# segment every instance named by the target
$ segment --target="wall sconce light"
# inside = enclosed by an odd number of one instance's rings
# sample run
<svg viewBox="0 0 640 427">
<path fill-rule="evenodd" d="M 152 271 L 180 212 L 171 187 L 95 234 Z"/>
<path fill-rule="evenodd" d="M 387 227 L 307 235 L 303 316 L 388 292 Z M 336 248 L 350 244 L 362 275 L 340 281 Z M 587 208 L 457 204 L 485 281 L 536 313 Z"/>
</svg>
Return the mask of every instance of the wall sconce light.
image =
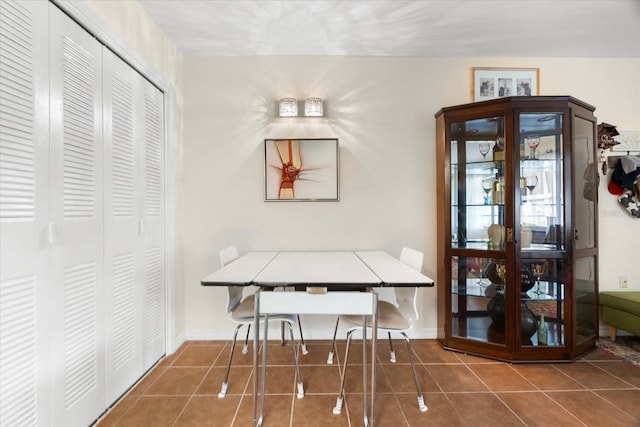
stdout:
<svg viewBox="0 0 640 427">
<path fill-rule="evenodd" d="M 304 117 L 324 117 L 323 106 L 323 99 L 315 97 L 311 97 L 304 100 Z M 283 98 L 278 101 L 279 117 L 298 117 L 298 99 L 286 97 L 288 98 Z"/>
<path fill-rule="evenodd" d="M 305 112 L 305 116 L 316 117 L 323 117 L 323 103 L 322 99 L 315 97 L 305 98 L 304 104 Z"/>
<path fill-rule="evenodd" d="M 298 104 L 296 98 L 283 98 L 279 100 L 279 116 L 284 117 L 294 117 L 298 116 Z"/>
</svg>

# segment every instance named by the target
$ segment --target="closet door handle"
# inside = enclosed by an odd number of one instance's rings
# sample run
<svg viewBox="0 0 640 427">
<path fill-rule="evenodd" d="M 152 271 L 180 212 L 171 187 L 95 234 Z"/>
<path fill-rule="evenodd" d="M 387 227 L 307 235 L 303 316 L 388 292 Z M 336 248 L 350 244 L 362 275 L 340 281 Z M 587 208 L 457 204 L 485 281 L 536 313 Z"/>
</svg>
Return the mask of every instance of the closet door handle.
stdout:
<svg viewBox="0 0 640 427">
<path fill-rule="evenodd" d="M 57 223 L 55 222 L 51 222 L 48 224 L 47 235 L 47 239 L 49 244 L 53 244 L 57 243 L 57 237 L 58 239 L 57 230 Z"/>
</svg>

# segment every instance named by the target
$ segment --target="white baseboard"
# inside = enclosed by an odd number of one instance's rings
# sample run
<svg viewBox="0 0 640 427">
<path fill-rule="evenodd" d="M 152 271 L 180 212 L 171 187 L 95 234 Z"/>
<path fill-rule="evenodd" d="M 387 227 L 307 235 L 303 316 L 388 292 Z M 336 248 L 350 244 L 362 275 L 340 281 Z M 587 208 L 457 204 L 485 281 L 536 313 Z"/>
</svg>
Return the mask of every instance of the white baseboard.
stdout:
<svg viewBox="0 0 640 427">
<path fill-rule="evenodd" d="M 231 340 L 233 336 L 233 329 L 190 329 L 176 339 L 176 349 L 186 341 L 210 340 L 219 341 L 224 341 Z M 319 328 L 307 329 L 303 327 L 303 332 L 305 340 L 332 340 L 333 332 L 332 328 Z M 437 339 L 437 328 L 416 328 L 406 334 L 413 339 Z M 280 339 L 280 329 L 271 327 L 269 331 L 269 339 L 272 340 Z M 600 325 L 599 330 L 599 336 L 604 337 L 609 337 L 609 327 L 606 325 Z M 379 331 L 378 338 L 383 339 L 388 338 L 386 332 Z M 346 333 L 339 329 L 338 334 L 338 339 L 344 339 Z M 246 331 L 244 328 L 238 335 L 238 339 L 244 339 Z M 632 335 L 629 333 L 618 329 L 618 336 Z M 299 334 L 297 330 L 294 330 L 295 337 L 299 340 Z M 253 340 L 253 331 L 249 339 Z"/>
<path fill-rule="evenodd" d="M 167 356 L 168 356 L 174 353 L 184 344 L 186 340 L 185 333 L 181 333 L 173 339 L 170 346 L 168 346 L 166 350 Z"/>
<path fill-rule="evenodd" d="M 192 341 L 209 340 L 224 341 L 231 340 L 233 336 L 233 329 L 191 329 L 186 331 L 184 335 L 185 339 L 180 342 L 186 341 Z M 305 329 L 303 325 L 303 332 L 305 341 L 318 340 L 331 340 L 333 335 L 333 331 L 327 328 L 315 329 Z M 437 338 L 437 328 L 420 328 L 411 330 L 406 334 L 413 339 L 433 339 Z M 275 340 L 280 339 L 280 327 L 271 327 L 269 330 L 269 340 Z M 378 339 L 387 339 L 387 332 L 378 331 Z M 243 328 L 238 335 L 238 340 L 244 339 L 247 330 Z M 345 339 L 345 333 L 339 329 L 338 334 L 339 339 Z M 299 332 L 294 328 L 294 337 L 299 340 Z M 253 331 L 251 331 L 250 340 L 254 338 Z M 261 340 L 263 331 L 261 329 Z M 395 338 L 394 333 L 391 338 Z"/>
</svg>

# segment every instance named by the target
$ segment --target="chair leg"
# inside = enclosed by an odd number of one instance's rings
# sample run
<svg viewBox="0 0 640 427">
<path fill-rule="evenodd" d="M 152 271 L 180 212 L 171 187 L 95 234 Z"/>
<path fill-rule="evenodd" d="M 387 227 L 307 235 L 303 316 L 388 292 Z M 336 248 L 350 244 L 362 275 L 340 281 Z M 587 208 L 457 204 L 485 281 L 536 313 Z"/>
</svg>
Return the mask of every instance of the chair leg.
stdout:
<svg viewBox="0 0 640 427">
<path fill-rule="evenodd" d="M 293 332 L 293 326 L 287 322 L 289 330 L 290 340 L 291 340 L 294 359 L 296 372 L 297 382 L 297 387 L 298 391 L 297 396 L 298 399 L 302 399 L 304 396 L 304 390 L 299 368 L 298 356 L 297 354 Z"/>
<path fill-rule="evenodd" d="M 303 335 L 300 317 L 301 316 L 297 315 L 297 321 L 299 329 L 301 343 L 302 353 L 304 355 L 308 354 L 308 350 L 307 350 Z"/>
<path fill-rule="evenodd" d="M 250 332 L 251 326 L 250 322 L 248 325 L 247 323 L 247 330 L 245 339 L 243 347 L 242 354 L 247 354 L 248 352 L 248 343 Z"/>
<path fill-rule="evenodd" d="M 390 362 L 392 363 L 396 363 L 396 355 L 394 350 L 392 341 L 391 336 L 391 332 L 388 332 L 388 337 L 390 348 Z"/>
<path fill-rule="evenodd" d="M 223 398 L 226 396 L 228 385 L 228 380 L 234 351 L 237 337 L 239 330 L 243 325 L 239 324 L 235 329 L 232 343 L 230 351 L 227 369 L 226 373 L 225 378 L 221 387 L 221 390 L 218 395 L 218 398 Z"/>
<path fill-rule="evenodd" d="M 257 423 L 257 427 L 261 427 L 264 419 L 265 402 L 266 388 L 266 372 L 267 362 L 268 340 L 268 336 L 269 314 L 265 314 L 264 319 L 264 325 L 262 353 L 262 372 L 261 376 L 262 380 L 261 384 L 260 401 L 260 414 Z M 282 330 L 284 327 L 284 322 L 280 322 Z M 258 352 L 254 348 L 254 356 Z M 257 379 L 257 372 L 253 372 L 255 373 Z M 255 411 L 255 405 L 254 407 L 254 413 Z M 254 396 L 255 399 L 255 393 Z"/>
<path fill-rule="evenodd" d="M 332 346 L 328 355 L 327 364 L 333 364 L 334 355 L 337 349 L 336 348 L 336 339 L 339 322 L 340 318 L 339 319 L 339 315 L 336 319 L 336 320 L 333 337 L 332 342 Z"/>
<path fill-rule="evenodd" d="M 424 402 L 424 398 L 421 390 L 415 366 L 410 340 L 406 333 L 402 332 L 402 334 L 406 341 L 410 360 L 413 372 L 414 379 L 417 391 L 418 397 L 417 396 L 419 408 L 420 412 L 426 412 L 428 409 Z"/>
<path fill-rule="evenodd" d="M 344 363 L 341 375 L 341 381 L 339 395 L 336 402 L 336 406 L 333 409 L 333 414 L 339 415 L 342 409 L 344 397 L 344 387 L 346 376 L 346 371 L 349 354 L 349 352 L 352 335 L 354 331 L 352 330 L 347 332 L 346 345 L 346 349 L 345 354 Z"/>
<path fill-rule="evenodd" d="M 285 327 L 284 323 L 281 323 L 281 338 L 280 342 L 282 346 L 283 345 L 285 344 Z"/>
</svg>

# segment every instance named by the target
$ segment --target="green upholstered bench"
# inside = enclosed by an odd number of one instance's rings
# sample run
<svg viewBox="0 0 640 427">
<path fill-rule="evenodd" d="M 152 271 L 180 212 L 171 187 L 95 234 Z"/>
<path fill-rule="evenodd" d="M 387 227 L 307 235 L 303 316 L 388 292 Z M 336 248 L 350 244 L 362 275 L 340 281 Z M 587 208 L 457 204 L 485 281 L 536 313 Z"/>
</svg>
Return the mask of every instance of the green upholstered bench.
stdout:
<svg viewBox="0 0 640 427">
<path fill-rule="evenodd" d="M 604 324 L 609 325 L 611 340 L 615 342 L 617 330 L 617 328 L 631 333 L 640 337 L 640 292 L 626 291 L 600 292 L 601 319 Z"/>
</svg>

